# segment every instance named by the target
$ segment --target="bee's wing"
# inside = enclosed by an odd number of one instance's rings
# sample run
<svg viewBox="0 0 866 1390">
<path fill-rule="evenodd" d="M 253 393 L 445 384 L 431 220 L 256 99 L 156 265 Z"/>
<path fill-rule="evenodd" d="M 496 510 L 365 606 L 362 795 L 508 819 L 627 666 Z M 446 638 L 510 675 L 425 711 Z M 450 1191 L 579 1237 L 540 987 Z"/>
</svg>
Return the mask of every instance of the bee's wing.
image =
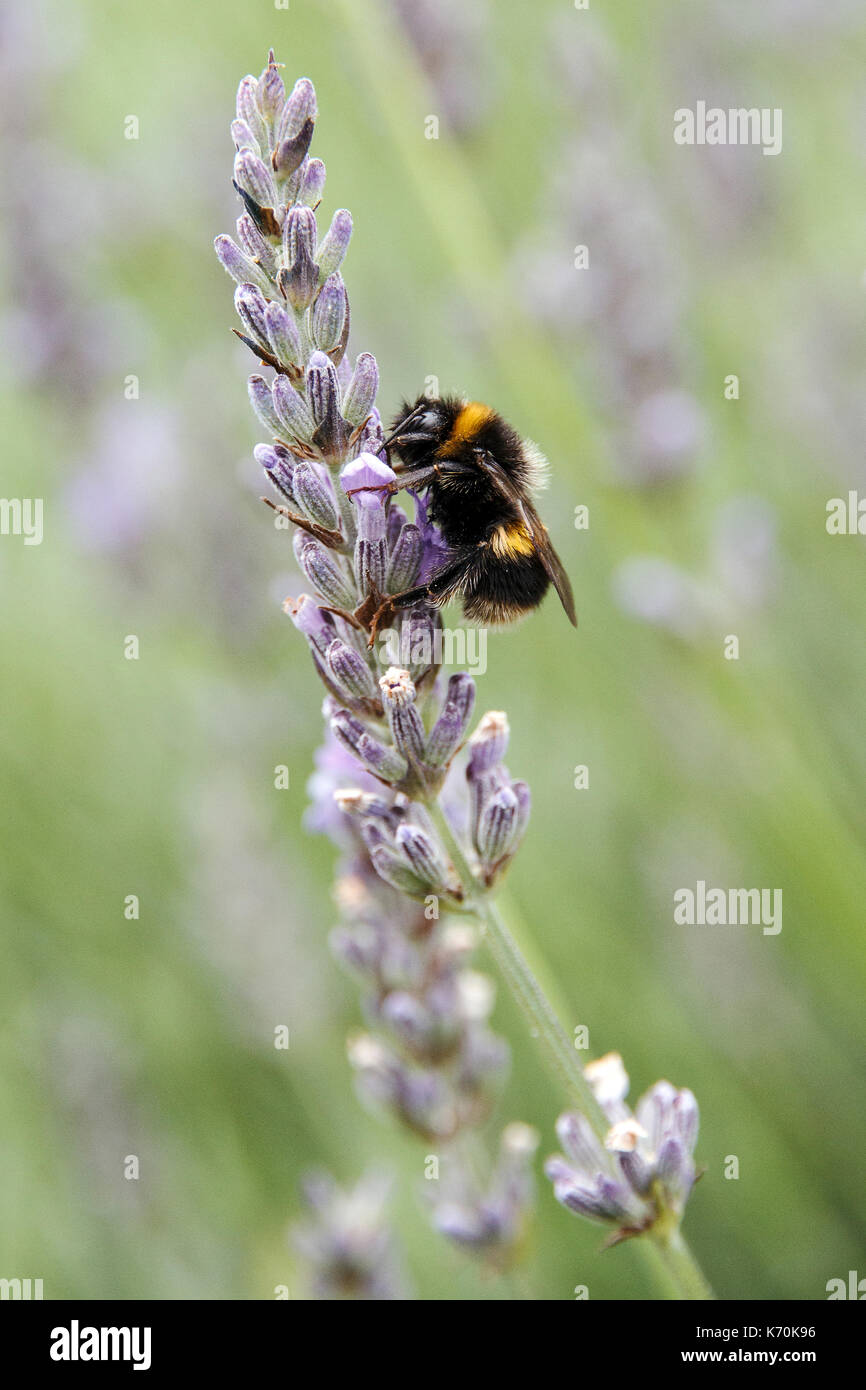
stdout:
<svg viewBox="0 0 866 1390">
<path fill-rule="evenodd" d="M 571 624 L 577 628 L 577 618 L 572 587 L 568 576 L 560 559 L 551 542 L 546 528 L 531 505 L 521 499 L 520 506 L 538 555 L 558 595 Z"/>
<path fill-rule="evenodd" d="M 565 612 L 573 626 L 577 627 L 577 619 L 571 583 L 562 563 L 551 542 L 547 530 L 531 503 L 518 492 L 504 471 L 488 451 L 479 451 L 479 461 L 495 482 L 498 488 L 519 511 L 532 541 L 535 550 L 559 597 Z"/>
</svg>

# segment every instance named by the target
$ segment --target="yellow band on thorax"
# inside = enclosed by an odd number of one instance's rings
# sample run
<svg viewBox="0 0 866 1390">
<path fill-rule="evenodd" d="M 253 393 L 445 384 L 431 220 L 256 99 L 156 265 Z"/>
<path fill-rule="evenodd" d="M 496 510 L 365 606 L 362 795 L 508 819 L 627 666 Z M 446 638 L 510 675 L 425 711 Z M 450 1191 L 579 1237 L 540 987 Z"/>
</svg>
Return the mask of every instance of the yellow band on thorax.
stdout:
<svg viewBox="0 0 866 1390">
<path fill-rule="evenodd" d="M 453 457 L 464 446 L 472 443 L 483 426 L 493 417 L 495 412 L 484 403 L 472 401 L 463 406 L 457 416 L 449 436 L 436 451 L 438 456 L 444 458 Z"/>
</svg>

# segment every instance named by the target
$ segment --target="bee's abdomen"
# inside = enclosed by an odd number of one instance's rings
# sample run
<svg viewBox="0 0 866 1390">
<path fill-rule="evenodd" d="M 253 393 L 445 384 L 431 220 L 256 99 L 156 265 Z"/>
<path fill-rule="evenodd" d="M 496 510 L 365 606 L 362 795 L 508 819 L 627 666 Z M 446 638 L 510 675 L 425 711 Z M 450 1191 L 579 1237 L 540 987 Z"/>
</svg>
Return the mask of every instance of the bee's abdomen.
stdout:
<svg viewBox="0 0 866 1390">
<path fill-rule="evenodd" d="M 464 589 L 464 610 L 466 617 L 475 622 L 496 624 L 512 622 L 534 609 L 544 597 L 549 586 L 549 578 L 534 549 L 519 550 L 512 547 L 507 555 L 497 555 L 491 541 L 483 547 L 482 558 L 476 565 L 471 580 Z"/>
</svg>

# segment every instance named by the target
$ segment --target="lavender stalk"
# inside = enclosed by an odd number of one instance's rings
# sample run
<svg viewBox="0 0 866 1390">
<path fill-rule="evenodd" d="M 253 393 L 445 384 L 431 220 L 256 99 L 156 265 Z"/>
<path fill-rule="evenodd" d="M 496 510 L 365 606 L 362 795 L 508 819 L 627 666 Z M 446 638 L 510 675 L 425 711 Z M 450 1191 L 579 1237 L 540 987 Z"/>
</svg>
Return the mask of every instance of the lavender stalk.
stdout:
<svg viewBox="0 0 866 1390">
<path fill-rule="evenodd" d="M 477 937 L 467 921 L 475 890 L 462 880 L 433 817 L 472 722 L 476 688 L 467 674 L 440 677 L 442 624 L 435 607 L 415 607 L 370 643 L 374 599 L 401 590 L 433 569 L 442 545 L 421 498 L 410 498 L 411 517 L 386 495 L 394 474 L 380 456 L 384 436 L 375 404 L 379 370 L 371 353 L 348 359 L 349 301 L 340 270 L 351 236 L 351 214 L 341 209 L 320 241 L 316 215 L 326 167 L 308 154 L 317 112 L 313 84 L 302 78 L 288 96 L 272 54 L 263 75 L 242 80 L 232 133 L 237 149 L 233 181 L 243 205 L 235 240 L 219 236 L 215 245 L 220 262 L 235 280 L 241 338 L 270 375 L 257 371 L 249 379 L 250 402 L 269 439 L 254 450 L 275 497 L 269 502 L 280 525 L 292 525 L 295 556 L 313 593 L 286 601 L 285 611 L 305 639 L 326 692 L 326 737 L 313 782 L 309 826 L 330 833 L 342 850 L 336 893 L 341 919 L 331 938 L 332 949 L 361 985 L 367 1027 L 349 1040 L 349 1057 L 363 1101 L 385 1110 L 442 1154 L 442 1179 L 431 1186 L 432 1223 L 452 1240 L 504 1271 L 516 1253 L 532 1202 L 532 1161 L 539 1138 L 528 1126 L 509 1126 L 488 1175 L 468 1171 L 461 1141 L 488 1119 L 508 1070 L 509 1048 L 488 1026 L 495 996 L 492 982 L 470 965 Z M 501 875 L 517 848 L 528 816 L 528 789 L 510 779 L 502 763 L 508 732 L 503 716 L 488 715 L 473 738 L 464 808 L 451 792 L 451 814 L 459 835 L 471 834 L 479 879 L 488 887 Z"/>
</svg>

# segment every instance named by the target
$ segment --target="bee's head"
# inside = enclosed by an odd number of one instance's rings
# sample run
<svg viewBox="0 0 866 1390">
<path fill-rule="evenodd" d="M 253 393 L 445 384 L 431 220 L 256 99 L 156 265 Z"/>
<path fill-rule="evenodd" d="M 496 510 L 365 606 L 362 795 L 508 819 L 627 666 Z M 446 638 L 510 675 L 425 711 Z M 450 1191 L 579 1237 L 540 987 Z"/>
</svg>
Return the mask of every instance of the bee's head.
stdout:
<svg viewBox="0 0 866 1390">
<path fill-rule="evenodd" d="M 446 399 L 421 395 L 414 403 L 405 402 L 392 422 L 391 435 L 395 451 L 409 463 L 419 460 L 444 441 L 449 435 L 458 407 Z"/>
</svg>

